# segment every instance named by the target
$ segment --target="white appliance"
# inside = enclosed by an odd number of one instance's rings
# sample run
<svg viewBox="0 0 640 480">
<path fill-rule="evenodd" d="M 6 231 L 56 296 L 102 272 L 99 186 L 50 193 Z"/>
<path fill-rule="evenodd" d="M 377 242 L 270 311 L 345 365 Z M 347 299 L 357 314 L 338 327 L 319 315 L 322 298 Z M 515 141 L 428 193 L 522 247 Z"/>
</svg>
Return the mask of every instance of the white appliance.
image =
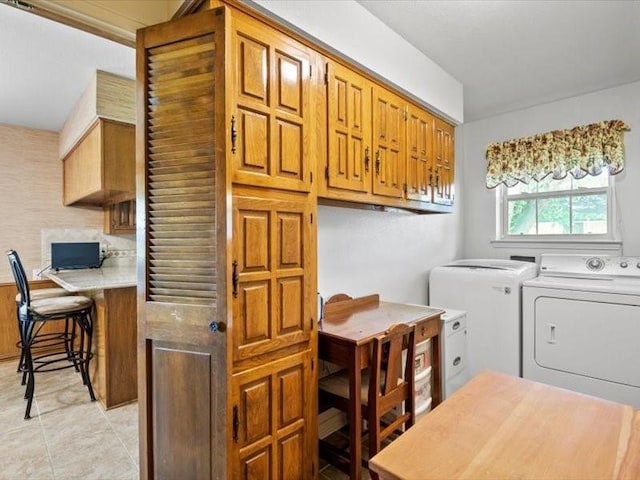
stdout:
<svg viewBox="0 0 640 480">
<path fill-rule="evenodd" d="M 448 309 L 442 316 L 441 346 L 442 364 L 442 380 L 443 384 L 442 395 L 443 400 L 447 398 L 468 381 L 469 377 L 469 371 L 466 360 L 467 352 L 467 317 L 466 312 L 452 309 Z"/>
<path fill-rule="evenodd" d="M 523 373 L 526 378 L 623 403 L 640 408 L 640 257 L 569 255 L 541 255 L 541 276 L 525 282 L 523 288 Z"/>
<path fill-rule="evenodd" d="M 432 269 L 429 282 L 429 304 L 435 307 L 467 311 L 467 359 L 466 366 L 471 378 L 484 369 L 490 369 L 521 377 L 521 286 L 523 281 L 536 277 L 539 269 L 535 263 L 508 260 L 490 259 L 471 259 L 458 261 Z M 449 346 L 445 343 L 445 351 Z"/>
</svg>

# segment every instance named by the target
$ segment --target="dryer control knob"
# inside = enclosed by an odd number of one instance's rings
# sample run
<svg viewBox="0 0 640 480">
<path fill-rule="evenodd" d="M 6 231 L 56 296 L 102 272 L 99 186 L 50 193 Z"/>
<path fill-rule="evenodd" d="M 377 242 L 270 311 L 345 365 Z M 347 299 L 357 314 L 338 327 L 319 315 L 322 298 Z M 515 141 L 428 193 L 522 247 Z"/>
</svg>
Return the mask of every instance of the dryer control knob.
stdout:
<svg viewBox="0 0 640 480">
<path fill-rule="evenodd" d="M 627 268 L 628 266 L 628 262 L 624 261 L 623 261 L 620 263 L 620 267 L 623 268 Z"/>
<path fill-rule="evenodd" d="M 636 265 L 637 268 L 640 269 L 640 263 L 639 261 Z"/>
<path fill-rule="evenodd" d="M 602 258 L 596 257 L 591 257 L 586 261 L 586 265 L 589 270 L 596 271 L 603 269 L 605 265 L 605 263 Z"/>
</svg>

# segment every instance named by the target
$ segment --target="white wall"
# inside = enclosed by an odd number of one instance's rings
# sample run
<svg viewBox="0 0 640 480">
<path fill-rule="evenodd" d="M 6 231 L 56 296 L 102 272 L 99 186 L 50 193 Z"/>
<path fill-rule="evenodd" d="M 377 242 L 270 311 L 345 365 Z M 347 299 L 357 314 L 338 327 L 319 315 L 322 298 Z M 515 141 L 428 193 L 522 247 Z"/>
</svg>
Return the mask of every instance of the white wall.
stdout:
<svg viewBox="0 0 640 480">
<path fill-rule="evenodd" d="M 460 254 L 461 248 L 458 231 L 460 227 L 458 208 L 454 214 L 421 215 L 405 212 L 362 211 L 336 207 L 320 206 L 318 210 L 318 287 L 325 300 L 334 293 L 346 293 L 352 296 L 360 296 L 379 293 L 382 300 L 400 302 L 426 304 L 428 299 L 427 290 L 428 271 L 435 266 L 448 262 Z"/>
<path fill-rule="evenodd" d="M 327 45 L 344 56 L 346 56 L 405 90 L 457 124 L 463 122 L 463 93 L 462 84 L 429 59 L 354 0 L 253 0 L 244 0 L 247 4 L 255 3 Z"/>
<path fill-rule="evenodd" d="M 464 258 L 506 258 L 514 254 L 536 254 L 546 251 L 539 248 L 497 248 L 489 242 L 495 239 L 496 213 L 495 191 L 486 189 L 485 184 L 486 167 L 485 150 L 487 144 L 530 135 L 556 129 L 562 129 L 612 119 L 621 119 L 630 126 L 631 131 L 625 133 L 626 161 L 625 170 L 615 177 L 615 185 L 618 222 L 624 255 L 640 256 L 640 217 L 638 210 L 640 198 L 640 81 L 626 85 L 537 106 L 469 123 L 457 128 L 456 134 L 460 143 L 456 148 L 456 160 L 464 175 L 464 196 L 462 208 L 464 212 Z M 564 250 L 564 254 L 576 251 Z"/>
</svg>

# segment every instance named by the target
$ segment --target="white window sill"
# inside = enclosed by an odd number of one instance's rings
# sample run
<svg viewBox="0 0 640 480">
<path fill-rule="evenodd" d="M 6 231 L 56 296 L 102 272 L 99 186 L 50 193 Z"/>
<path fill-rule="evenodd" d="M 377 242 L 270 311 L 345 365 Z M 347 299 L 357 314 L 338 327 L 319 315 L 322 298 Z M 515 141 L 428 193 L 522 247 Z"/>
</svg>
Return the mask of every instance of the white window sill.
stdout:
<svg viewBox="0 0 640 480">
<path fill-rule="evenodd" d="M 496 248 L 512 248 L 535 249 L 544 249 L 567 250 L 584 249 L 604 251 L 611 251 L 620 252 L 622 249 L 622 241 L 602 240 L 546 240 L 524 239 L 509 239 L 507 240 L 494 240 L 490 241 L 491 245 Z"/>
</svg>

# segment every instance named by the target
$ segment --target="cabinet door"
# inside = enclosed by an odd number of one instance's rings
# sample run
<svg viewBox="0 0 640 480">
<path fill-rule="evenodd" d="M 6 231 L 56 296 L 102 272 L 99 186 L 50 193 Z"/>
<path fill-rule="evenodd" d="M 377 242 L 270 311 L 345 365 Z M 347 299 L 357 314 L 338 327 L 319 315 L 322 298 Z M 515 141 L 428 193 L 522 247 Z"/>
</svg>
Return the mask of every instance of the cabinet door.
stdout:
<svg viewBox="0 0 640 480">
<path fill-rule="evenodd" d="M 454 127 L 439 119 L 435 119 L 434 135 L 435 151 L 435 175 L 433 184 L 434 188 L 434 203 L 449 205 L 453 205 L 454 195 Z"/>
<path fill-rule="evenodd" d="M 227 335 L 224 327 L 227 322 L 227 217 L 229 213 L 225 192 L 226 174 L 214 152 L 217 145 L 224 144 L 224 129 L 217 124 L 218 112 L 224 111 L 224 95 L 213 95 L 216 85 L 224 85 L 224 31 L 225 9 L 216 9 L 138 31 L 137 71 L 139 136 L 137 158 L 145 209 L 139 215 L 142 227 L 138 245 L 140 267 L 138 281 L 138 365 L 140 432 L 140 478 L 189 478 L 208 479 L 227 478 L 226 422 L 227 412 Z"/>
<path fill-rule="evenodd" d="M 135 217 L 135 212 L 136 204 L 135 200 L 130 200 L 111 205 L 105 208 L 105 233 L 114 235 L 117 234 L 134 234 L 136 230 Z"/>
<path fill-rule="evenodd" d="M 407 137 L 408 141 L 407 150 L 407 168 L 406 175 L 407 191 L 407 199 L 425 202 L 430 202 L 432 198 L 432 186 L 434 158 L 433 151 L 433 117 L 427 112 L 414 106 L 410 106 L 408 112 Z"/>
<path fill-rule="evenodd" d="M 231 146 L 233 170 L 233 181 L 237 183 L 299 191 L 309 191 L 311 179 L 311 157 L 308 144 L 311 130 L 309 101 L 311 77 L 310 62 L 311 54 L 306 48 L 289 38 L 238 14 L 232 32 L 231 61 L 228 65 L 232 70 L 232 105 Z"/>
<path fill-rule="evenodd" d="M 310 204 L 298 201 L 269 198 L 268 193 L 263 196 L 243 197 L 234 195 L 233 202 L 234 287 L 233 300 L 233 358 L 235 362 L 249 361 L 252 357 L 309 340 L 313 321 L 310 307 L 313 303 L 311 288 L 311 248 L 310 223 L 311 209 Z"/>
<path fill-rule="evenodd" d="M 375 87 L 373 105 L 373 136 L 374 166 L 373 193 L 391 197 L 402 197 L 404 184 L 406 158 L 405 153 L 405 117 L 406 113 L 404 100 L 392 93 L 379 87 Z"/>
<path fill-rule="evenodd" d="M 328 152 L 327 178 L 329 187 L 361 192 L 370 191 L 371 148 L 371 87 L 368 81 L 354 72 L 334 62 L 328 62 L 327 69 Z"/>
<path fill-rule="evenodd" d="M 303 480 L 315 477 L 316 465 L 315 449 L 309 431 L 312 421 L 312 416 L 317 414 L 314 408 L 315 376 L 312 372 L 314 368 L 310 353 L 306 351 L 233 376 L 231 384 L 231 412 L 228 422 L 230 426 L 231 478 L 245 480 Z"/>
</svg>

